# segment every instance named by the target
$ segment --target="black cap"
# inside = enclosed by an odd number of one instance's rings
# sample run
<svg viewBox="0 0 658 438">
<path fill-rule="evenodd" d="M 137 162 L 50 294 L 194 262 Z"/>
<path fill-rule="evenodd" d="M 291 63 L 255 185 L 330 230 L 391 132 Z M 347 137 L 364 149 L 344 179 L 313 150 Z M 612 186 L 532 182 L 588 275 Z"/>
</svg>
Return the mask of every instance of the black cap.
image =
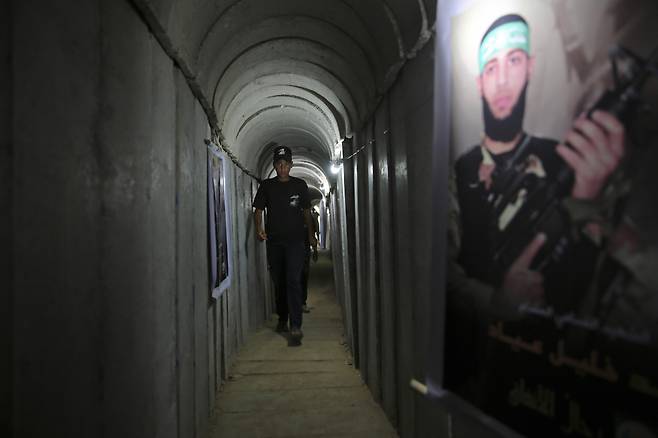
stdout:
<svg viewBox="0 0 658 438">
<path fill-rule="evenodd" d="M 291 149 L 285 146 L 278 146 L 274 149 L 273 156 L 273 163 L 275 163 L 281 159 L 283 159 L 290 163 L 292 163 L 292 154 Z"/>
</svg>

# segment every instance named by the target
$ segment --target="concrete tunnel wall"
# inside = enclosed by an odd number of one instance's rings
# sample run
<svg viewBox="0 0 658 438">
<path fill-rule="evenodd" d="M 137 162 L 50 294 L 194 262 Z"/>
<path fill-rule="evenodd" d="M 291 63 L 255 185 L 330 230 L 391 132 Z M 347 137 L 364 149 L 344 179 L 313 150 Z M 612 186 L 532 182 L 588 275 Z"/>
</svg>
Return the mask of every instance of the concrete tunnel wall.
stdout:
<svg viewBox="0 0 658 438">
<path fill-rule="evenodd" d="M 10 8 L 8 2 L 3 2 L 0 6 L 0 176 L 0 282 L 0 346 L 0 394 L 5 394 L 0 399 L 0 434 L 7 428 L 1 425 L 9 425 L 12 417 L 11 407 L 12 373 L 12 315 L 12 295 L 11 238 L 12 234 L 11 217 L 11 176 L 12 138 L 11 129 L 12 95 L 11 40 L 11 23 Z"/>
<path fill-rule="evenodd" d="M 428 347 L 432 339 L 429 328 L 430 319 L 437 314 L 429 306 L 429 297 L 439 286 L 433 274 L 431 250 L 433 230 L 432 218 L 429 213 L 433 191 L 431 186 L 434 104 L 434 37 L 414 59 L 410 60 L 365 127 L 344 145 L 344 156 L 348 156 L 365 143 L 370 144 L 350 162 L 345 164 L 338 180 L 338 190 L 332 200 L 332 227 L 342 232 L 334 234 L 333 256 L 337 293 L 343 306 L 347 340 L 351 347 L 355 362 L 366 384 L 402 437 L 420 437 L 499 438 L 499 433 L 465 415 L 446 410 L 443 406 L 431 402 L 409 388 L 411 378 L 423 379 L 429 366 Z"/>
<path fill-rule="evenodd" d="M 205 437 L 217 390 L 250 329 L 260 326 L 272 313 L 270 282 L 265 268 L 264 247 L 254 239 L 250 205 L 258 185 L 236 167 L 230 172 L 235 270 L 232 285 L 218 301 L 209 299 L 206 192 L 206 147 L 202 141 L 210 135 L 206 115 L 180 71 L 150 31 L 132 2 L 101 0 L 82 4 L 67 0 L 53 4 L 32 0 L 10 2 L 2 32 L 11 32 L 9 57 L 6 44 L 1 47 L 0 98 L 13 93 L 13 99 L 0 99 L 1 120 L 12 120 L 0 136 L 0 181 L 9 181 L 0 191 L 0 239 L 12 249 L 0 275 L 5 285 L 1 302 L 11 304 L 11 318 L 3 318 L 2 348 L 10 353 L 0 369 L 12 368 L 1 383 L 13 391 L 7 417 L 13 421 L 13 436 Z M 408 388 L 410 377 L 424 377 L 429 295 L 432 291 L 430 256 L 429 177 L 432 128 L 433 39 L 395 75 L 378 78 L 377 89 L 389 89 L 350 140 L 344 141 L 344 157 L 372 138 L 376 141 L 344 166 L 331 201 L 332 248 L 338 297 L 343 307 L 347 339 L 365 382 L 403 437 L 437 436 L 447 431 L 448 417 Z M 180 33 L 180 13 L 164 8 L 156 11 L 170 22 L 169 35 Z M 407 47 L 415 43 L 415 22 L 400 21 L 402 41 Z M 399 53 L 387 50 L 375 66 L 389 66 Z M 200 35 L 192 35 L 180 53 L 194 53 Z M 472 436 L 468 424 L 458 436 Z M 380 35 L 389 48 L 390 36 Z M 394 10 L 404 2 L 392 2 Z"/>
<path fill-rule="evenodd" d="M 351 161 L 345 164 L 340 176 L 335 205 L 341 212 L 333 215 L 334 227 L 342 230 L 334 244 L 334 268 L 337 272 L 337 291 L 345 308 L 347 337 L 351 345 L 356 364 L 374 396 L 402 436 L 439 436 L 446 431 L 447 417 L 408 387 L 411 378 L 423 378 L 426 366 L 427 326 L 429 317 L 428 298 L 433 286 L 430 262 L 432 226 L 427 212 L 432 189 L 426 181 L 431 172 L 431 154 L 433 130 L 433 44 L 428 44 L 414 59 L 407 63 L 390 91 L 379 105 L 367 126 L 345 145 L 344 157 L 365 143 L 369 145 Z"/>
<path fill-rule="evenodd" d="M 11 240 L 12 271 L 0 273 L 13 298 L 13 330 L 2 331 L 3 351 L 13 352 L 13 374 L 3 372 L 3 384 L 13 385 L 13 437 L 45 436 L 206 437 L 216 391 L 249 328 L 261 324 L 268 308 L 264 285 L 265 272 L 248 250 L 250 243 L 244 238 L 250 224 L 252 181 L 240 175 L 235 178 L 233 202 L 235 257 L 240 261 L 233 283 L 219 300 L 211 300 L 208 282 L 206 147 L 204 141 L 209 131 L 207 119 L 182 75 L 151 34 L 137 12 L 126 2 L 59 2 L 13 1 L 12 69 L 15 73 L 12 129 L 1 131 L 18 133 L 12 137 L 13 157 L 5 136 L 0 143 L 3 182 L 11 177 L 11 184 L 2 184 L 2 241 Z M 9 80 L 1 80 L 3 97 Z M 13 208 L 5 209 L 9 194 Z M 11 321 L 2 317 L 3 329 Z M 3 306 L 8 299 L 3 286 Z"/>
</svg>

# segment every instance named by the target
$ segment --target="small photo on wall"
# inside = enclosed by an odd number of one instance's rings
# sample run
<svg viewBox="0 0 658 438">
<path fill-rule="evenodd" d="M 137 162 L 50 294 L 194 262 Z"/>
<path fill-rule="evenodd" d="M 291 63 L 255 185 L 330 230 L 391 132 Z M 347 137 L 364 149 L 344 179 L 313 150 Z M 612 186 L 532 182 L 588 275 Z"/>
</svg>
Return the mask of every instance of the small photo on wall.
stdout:
<svg viewBox="0 0 658 438">
<path fill-rule="evenodd" d="M 231 284 L 231 221 L 229 204 L 226 156 L 212 145 L 208 153 L 208 210 L 210 265 L 210 281 L 213 298 L 218 298 L 225 289 Z"/>
</svg>

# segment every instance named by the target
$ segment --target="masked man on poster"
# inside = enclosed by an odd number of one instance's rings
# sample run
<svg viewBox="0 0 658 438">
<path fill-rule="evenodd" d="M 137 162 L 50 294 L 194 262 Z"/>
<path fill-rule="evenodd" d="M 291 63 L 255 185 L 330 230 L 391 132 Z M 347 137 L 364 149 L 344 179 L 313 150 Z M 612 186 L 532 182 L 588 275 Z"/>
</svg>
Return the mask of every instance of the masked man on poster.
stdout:
<svg viewBox="0 0 658 438">
<path fill-rule="evenodd" d="M 300 341 L 302 337 L 302 307 L 303 303 L 301 281 L 301 276 L 306 251 L 305 242 L 306 237 L 314 250 L 317 246 L 310 214 L 310 198 L 307 184 L 301 179 L 289 175 L 293 164 L 291 150 L 285 146 L 276 146 L 273 155 L 273 166 L 277 175 L 262 182 L 253 201 L 256 234 L 259 241 L 267 241 L 267 258 L 276 293 L 277 312 L 279 317 L 277 328 L 279 332 L 287 331 L 288 319 L 290 319 L 290 333 L 293 341 Z M 263 211 L 268 212 L 264 229 L 263 225 Z"/>
<path fill-rule="evenodd" d="M 532 76 L 535 60 L 530 51 L 529 26 L 520 15 L 510 14 L 498 18 L 484 34 L 479 47 L 477 86 L 481 97 L 484 122 L 484 134 L 481 144 L 475 146 L 458 158 L 455 167 L 455 178 L 461 231 L 457 239 L 459 269 L 463 269 L 462 282 L 465 277 L 489 285 L 479 288 L 481 293 L 479 299 L 486 302 L 485 307 L 493 304 L 512 309 L 523 303 L 541 304 L 544 298 L 545 279 L 541 273 L 531 269 L 532 262 L 547 238 L 540 233 L 531 241 L 506 272 L 493 272 L 489 257 L 491 253 L 488 231 L 491 220 L 488 202 L 495 176 L 495 167 L 507 165 L 508 159 L 527 162 L 526 172 L 533 172 L 541 178 L 555 178 L 557 169 L 565 162 L 572 168 L 575 177 L 571 195 L 574 199 L 589 200 L 597 198 L 608 178 L 619 164 L 624 152 L 624 127 L 616 118 L 604 111 L 594 111 L 590 118 L 583 116 L 576 118 L 562 145 L 553 140 L 536 137 L 524 132 L 523 125 L 528 85 Z M 577 281 L 586 281 L 576 265 L 571 267 L 559 281 L 558 289 L 568 283 L 570 289 L 579 287 Z M 573 262 L 588 256 L 577 250 L 571 256 Z M 596 227 L 590 223 L 586 232 L 597 233 Z"/>
</svg>

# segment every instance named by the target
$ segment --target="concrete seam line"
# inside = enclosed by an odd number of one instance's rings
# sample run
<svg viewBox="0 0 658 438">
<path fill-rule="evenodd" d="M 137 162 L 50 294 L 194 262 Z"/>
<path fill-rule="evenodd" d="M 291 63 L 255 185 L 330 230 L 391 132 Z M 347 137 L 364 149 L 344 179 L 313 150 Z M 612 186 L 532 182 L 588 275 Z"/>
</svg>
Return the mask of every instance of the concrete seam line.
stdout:
<svg viewBox="0 0 658 438">
<path fill-rule="evenodd" d="M 204 94 L 202 89 L 196 79 L 196 75 L 174 46 L 165 29 L 159 21 L 153 10 L 152 5 L 150 0 L 128 0 L 153 36 L 164 51 L 174 64 L 183 74 L 190 90 L 195 98 L 200 104 L 206 115 L 208 123 L 211 128 L 212 139 L 226 154 L 236 166 L 249 176 L 260 183 L 261 179 L 241 164 L 231 149 L 226 143 L 222 132 L 219 126 L 217 114 Z"/>
</svg>

